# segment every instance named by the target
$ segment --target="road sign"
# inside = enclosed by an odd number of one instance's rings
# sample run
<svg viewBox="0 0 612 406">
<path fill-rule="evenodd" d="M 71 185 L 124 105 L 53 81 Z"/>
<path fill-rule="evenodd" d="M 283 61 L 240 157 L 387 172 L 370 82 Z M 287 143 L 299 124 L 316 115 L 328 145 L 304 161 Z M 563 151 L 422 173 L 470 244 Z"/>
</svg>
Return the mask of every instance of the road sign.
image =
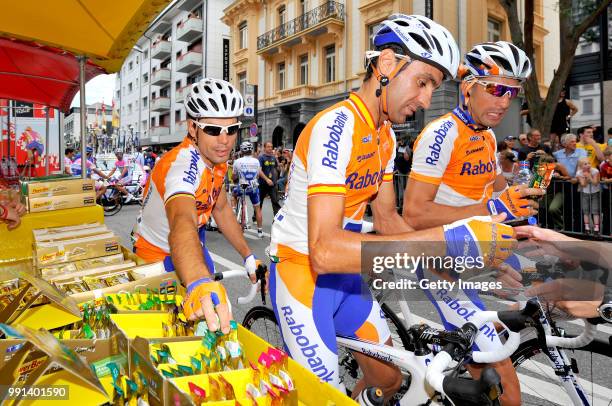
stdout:
<svg viewBox="0 0 612 406">
<path fill-rule="evenodd" d="M 255 113 L 255 87 L 252 85 L 247 85 L 245 91 L 244 99 L 245 103 L 244 112 L 244 116 L 249 117 L 253 117 Z"/>
<path fill-rule="evenodd" d="M 258 130 L 258 126 L 256 123 L 252 123 L 249 128 L 249 133 L 251 137 L 253 137 L 257 136 Z"/>
<path fill-rule="evenodd" d="M 244 116 L 251 117 L 255 116 L 254 115 L 254 108 L 249 106 L 250 107 L 245 107 L 244 112 Z"/>
</svg>

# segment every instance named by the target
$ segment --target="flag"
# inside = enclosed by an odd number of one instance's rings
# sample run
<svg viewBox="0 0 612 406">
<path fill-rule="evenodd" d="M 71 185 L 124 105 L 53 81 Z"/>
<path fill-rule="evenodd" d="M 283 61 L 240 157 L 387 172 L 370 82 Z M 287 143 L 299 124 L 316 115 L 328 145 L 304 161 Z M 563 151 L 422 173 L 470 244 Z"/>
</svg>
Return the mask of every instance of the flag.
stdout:
<svg viewBox="0 0 612 406">
<path fill-rule="evenodd" d="M 98 128 L 99 126 L 98 118 L 99 112 L 99 108 L 100 107 L 96 106 L 95 115 L 95 117 L 93 125 L 94 128 Z"/>
<path fill-rule="evenodd" d="M 116 106 L 114 98 L 112 101 L 112 127 L 115 128 L 119 128 L 120 124 L 120 121 L 118 112 Z"/>
</svg>

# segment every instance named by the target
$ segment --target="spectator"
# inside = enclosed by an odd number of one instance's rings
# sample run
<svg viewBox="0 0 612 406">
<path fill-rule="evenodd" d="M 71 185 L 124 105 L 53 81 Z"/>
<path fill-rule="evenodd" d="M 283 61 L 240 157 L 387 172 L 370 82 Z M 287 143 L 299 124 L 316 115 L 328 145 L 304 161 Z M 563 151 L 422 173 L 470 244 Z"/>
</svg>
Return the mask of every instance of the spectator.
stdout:
<svg viewBox="0 0 612 406">
<path fill-rule="evenodd" d="M 269 194 L 272 205 L 274 216 L 280 208 L 278 201 L 276 190 L 276 187 L 278 179 L 278 162 L 274 154 L 273 146 L 271 142 L 266 142 L 264 145 L 264 151 L 259 157 L 260 164 L 263 172 L 260 175 L 264 181 L 259 183 L 260 193 L 260 206 L 263 210 L 263 202 Z"/>
<path fill-rule="evenodd" d="M 506 149 L 499 152 L 498 156 L 498 160 L 502 175 L 503 175 L 509 185 L 512 185 L 514 177 L 518 171 L 518 165 L 516 162 L 517 159 L 512 150 Z"/>
<path fill-rule="evenodd" d="M 596 143 L 593 137 L 594 131 L 593 126 L 587 126 L 581 127 L 578 131 L 579 141 L 581 141 L 577 144 L 577 148 L 585 150 L 587 154 L 588 159 L 590 163 L 593 168 L 598 168 L 600 162 L 604 161 L 603 149 L 607 148 L 605 144 L 600 144 Z"/>
<path fill-rule="evenodd" d="M 527 134 L 523 133 L 521 134 L 520 134 L 518 138 L 519 144 L 516 149 L 518 151 L 520 151 L 520 149 L 527 146 L 528 142 L 527 138 Z"/>
<path fill-rule="evenodd" d="M 553 117 L 551 126 L 550 137 L 552 144 L 553 150 L 556 150 L 561 135 L 569 131 L 569 119 L 578 112 L 578 109 L 573 102 L 566 98 L 566 91 L 564 87 L 560 93 L 556 108 Z"/>
<path fill-rule="evenodd" d="M 516 143 L 517 137 L 511 135 L 507 136 L 503 139 L 503 143 L 504 143 L 506 148 L 510 150 L 515 156 L 518 161 L 518 150 L 516 147 Z"/>
<path fill-rule="evenodd" d="M 553 154 L 556 160 L 566 168 L 570 178 L 575 178 L 579 158 L 587 158 L 587 156 L 585 149 L 577 149 L 577 143 L 576 141 L 577 137 L 573 134 L 564 134 L 561 138 L 561 144 L 564 148 L 554 152 Z"/>
<path fill-rule="evenodd" d="M 289 168 L 290 163 L 282 154 L 278 160 L 279 164 L 279 178 L 277 184 L 277 192 L 281 194 L 279 195 L 284 197 L 284 194 Z"/>
<path fill-rule="evenodd" d="M 395 163 L 395 169 L 399 174 L 403 175 L 407 175 L 410 170 L 409 161 L 411 152 L 409 148 L 405 144 L 405 139 L 398 139 L 398 147 L 396 152 Z"/>
<path fill-rule="evenodd" d="M 587 158 L 580 158 L 578 162 L 577 178 L 580 185 L 581 201 L 584 225 L 584 231 L 587 235 L 591 233 L 590 225 L 591 221 L 591 215 L 593 215 L 593 230 L 595 234 L 599 234 L 600 191 L 599 178 L 599 171 L 591 166 L 591 161 Z"/>
<path fill-rule="evenodd" d="M 530 164 L 530 167 L 533 167 L 536 157 L 551 153 L 551 149 L 541 143 L 541 134 L 539 130 L 532 128 L 527 134 L 527 138 L 528 142 L 526 146 L 522 147 L 519 151 L 518 157 L 519 161 L 529 160 Z"/>
<path fill-rule="evenodd" d="M 604 157 L 605 159 L 600 166 L 600 182 L 603 184 L 607 184 L 612 183 L 612 146 L 608 146 L 604 152 Z"/>
<path fill-rule="evenodd" d="M 65 149 L 64 168 L 64 173 L 66 174 L 73 175 L 71 166 L 72 166 L 73 161 L 75 153 L 75 150 L 72 148 L 67 148 Z"/>
</svg>

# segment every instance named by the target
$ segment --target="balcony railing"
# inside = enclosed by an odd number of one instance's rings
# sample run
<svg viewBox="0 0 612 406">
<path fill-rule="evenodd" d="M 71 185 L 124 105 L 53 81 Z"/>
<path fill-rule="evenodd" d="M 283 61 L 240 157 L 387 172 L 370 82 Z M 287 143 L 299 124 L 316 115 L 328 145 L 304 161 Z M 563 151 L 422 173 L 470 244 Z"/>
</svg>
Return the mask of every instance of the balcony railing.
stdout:
<svg viewBox="0 0 612 406">
<path fill-rule="evenodd" d="M 161 40 L 154 43 L 151 49 L 151 56 L 156 59 L 164 59 L 171 55 L 171 45 L 169 41 Z"/>
<path fill-rule="evenodd" d="M 167 97 L 160 97 L 153 99 L 151 103 L 151 111 L 165 111 L 170 109 L 170 99 Z"/>
<path fill-rule="evenodd" d="M 189 92 L 191 85 L 186 85 L 188 86 L 184 86 L 176 90 L 175 95 L 175 101 L 178 102 L 183 101 L 185 97 Z"/>
<path fill-rule="evenodd" d="M 151 84 L 154 85 L 162 85 L 170 82 L 171 75 L 170 70 L 166 68 L 164 68 L 153 71 L 151 79 Z"/>
<path fill-rule="evenodd" d="M 157 137 L 169 135 L 169 127 L 165 126 L 155 126 L 150 128 L 150 134 L 152 138 Z"/>
<path fill-rule="evenodd" d="M 328 19 L 336 19 L 344 21 L 345 17 L 345 6 L 335 1 L 328 1 L 323 4 L 288 22 L 277 27 L 259 36 L 257 40 L 257 47 L 258 51 L 286 38 L 290 37 L 301 32 L 317 25 Z"/>
<path fill-rule="evenodd" d="M 202 64 L 202 53 L 200 52 L 191 51 L 184 54 L 177 58 L 176 69 L 178 72 L 189 73 L 197 69 L 201 69 L 203 65 Z"/>
<path fill-rule="evenodd" d="M 189 42 L 202 35 L 202 19 L 195 17 L 191 17 L 184 21 L 177 27 L 176 34 L 178 40 L 181 41 Z"/>
</svg>

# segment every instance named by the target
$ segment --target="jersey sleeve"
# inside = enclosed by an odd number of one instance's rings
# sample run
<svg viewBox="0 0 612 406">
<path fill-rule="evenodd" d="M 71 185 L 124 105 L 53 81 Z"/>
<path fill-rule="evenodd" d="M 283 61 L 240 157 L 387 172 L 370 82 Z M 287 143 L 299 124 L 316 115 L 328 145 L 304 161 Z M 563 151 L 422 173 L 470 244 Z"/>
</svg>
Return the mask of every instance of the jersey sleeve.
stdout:
<svg viewBox="0 0 612 406">
<path fill-rule="evenodd" d="M 177 151 L 175 156 L 168 160 L 160 161 L 160 170 L 153 171 L 152 178 L 163 199 L 165 204 L 174 198 L 180 196 L 189 196 L 195 198 L 196 189 L 198 189 L 201 175 L 201 167 L 202 163 L 198 153 L 192 149 L 188 148 L 182 148 Z"/>
<path fill-rule="evenodd" d="M 393 181 L 393 175 L 395 168 L 395 160 L 397 152 L 396 147 L 396 137 L 393 129 L 390 129 L 390 134 L 392 141 L 392 153 L 387 164 L 383 177 L 383 182 L 389 182 Z"/>
<path fill-rule="evenodd" d="M 355 118 L 350 110 L 345 107 L 339 107 L 324 113 L 313 126 L 309 141 L 307 159 L 308 189 L 308 196 L 323 194 L 336 195 L 346 195 L 346 169 L 350 161 L 353 146 L 352 141 Z"/>
<path fill-rule="evenodd" d="M 414 147 L 412 169 L 410 173 L 410 178 L 419 181 L 435 185 L 439 185 L 450 161 L 455 141 L 458 135 L 458 125 L 450 116 L 445 116 L 429 124 L 419 135 L 415 143 Z"/>
</svg>

